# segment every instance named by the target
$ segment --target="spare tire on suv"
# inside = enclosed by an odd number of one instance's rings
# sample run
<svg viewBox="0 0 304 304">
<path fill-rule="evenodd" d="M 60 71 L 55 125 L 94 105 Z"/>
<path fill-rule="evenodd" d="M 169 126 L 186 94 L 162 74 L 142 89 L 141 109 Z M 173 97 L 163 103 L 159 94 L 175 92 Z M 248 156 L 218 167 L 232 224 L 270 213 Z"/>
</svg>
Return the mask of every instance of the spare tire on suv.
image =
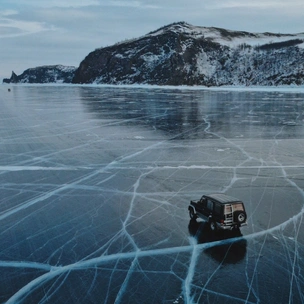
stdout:
<svg viewBox="0 0 304 304">
<path fill-rule="evenodd" d="M 244 224 L 242 223 L 246 222 L 247 217 L 245 212 L 241 211 L 238 211 L 234 212 L 234 221 L 240 224 Z"/>
</svg>

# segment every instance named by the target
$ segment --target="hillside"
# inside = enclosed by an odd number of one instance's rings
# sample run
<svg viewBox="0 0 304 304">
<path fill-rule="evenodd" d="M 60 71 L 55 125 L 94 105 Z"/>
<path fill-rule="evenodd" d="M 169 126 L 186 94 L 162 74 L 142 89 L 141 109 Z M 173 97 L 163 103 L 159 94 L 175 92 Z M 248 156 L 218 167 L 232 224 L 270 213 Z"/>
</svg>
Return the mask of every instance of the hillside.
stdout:
<svg viewBox="0 0 304 304">
<path fill-rule="evenodd" d="M 287 35 L 267 33 L 252 33 L 215 28 L 197 27 L 181 22 L 169 25 L 148 34 L 140 38 L 96 50 L 88 55 L 81 63 L 75 74 L 73 83 L 93 83 L 126 84 L 139 83 L 165 85 L 203 85 L 210 86 L 233 85 L 271 85 L 304 84 L 304 53 L 303 44 L 304 34 L 291 34 Z"/>
<path fill-rule="evenodd" d="M 96 49 L 85 57 L 76 70 L 71 71 L 69 78 L 74 84 L 136 84 L 179 85 L 198 85 L 211 86 L 234 85 L 257 85 L 266 86 L 295 84 L 300 85 L 304 84 L 304 33 L 294 34 L 252 33 L 241 31 L 234 31 L 212 27 L 203 27 L 193 26 L 184 22 L 179 22 L 168 25 L 139 38 L 122 42 L 108 47 Z M 18 82 L 26 82 L 28 78 L 24 76 Z"/>
</svg>

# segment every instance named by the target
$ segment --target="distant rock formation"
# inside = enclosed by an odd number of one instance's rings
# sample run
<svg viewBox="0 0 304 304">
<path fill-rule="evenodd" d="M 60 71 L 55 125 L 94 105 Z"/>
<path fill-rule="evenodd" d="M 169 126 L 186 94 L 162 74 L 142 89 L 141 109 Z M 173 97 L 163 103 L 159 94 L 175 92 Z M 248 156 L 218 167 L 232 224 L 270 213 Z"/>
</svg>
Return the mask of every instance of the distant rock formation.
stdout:
<svg viewBox="0 0 304 304">
<path fill-rule="evenodd" d="M 18 77 L 14 72 L 13 70 L 12 73 L 12 74 L 10 79 L 6 78 L 3 79 L 3 83 L 18 83 Z"/>
<path fill-rule="evenodd" d="M 294 85 L 304 85 L 304 33 L 295 34 L 252 33 L 241 31 L 234 31 L 212 27 L 197 27 L 184 22 L 179 22 L 168 25 L 139 38 L 122 42 L 108 47 L 97 49 L 86 56 L 77 69 L 59 66 L 49 67 L 40 67 L 27 70 L 18 77 L 14 72 L 8 81 L 16 83 L 24 82 L 35 83 L 59 82 L 81 84 L 144 84 L 167 85 L 200 85 L 207 86 L 240 85 L 244 86 L 257 85 L 261 86 Z"/>
<path fill-rule="evenodd" d="M 55 65 L 51 66 L 43 66 L 34 68 L 30 68 L 24 71 L 21 75 L 17 76 L 13 71 L 10 79 L 7 78 L 3 79 L 3 83 L 71 83 L 73 77 L 76 69 L 76 67 L 65 66 L 61 65 Z"/>
</svg>

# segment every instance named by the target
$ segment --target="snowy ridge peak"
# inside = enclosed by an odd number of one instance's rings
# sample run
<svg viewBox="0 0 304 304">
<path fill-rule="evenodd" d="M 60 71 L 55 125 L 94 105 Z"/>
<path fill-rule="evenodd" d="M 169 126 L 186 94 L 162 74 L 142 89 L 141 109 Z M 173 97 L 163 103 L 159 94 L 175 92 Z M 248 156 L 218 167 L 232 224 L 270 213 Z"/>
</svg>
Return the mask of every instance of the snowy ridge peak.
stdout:
<svg viewBox="0 0 304 304">
<path fill-rule="evenodd" d="M 159 35 L 169 32 L 174 32 L 177 34 L 183 35 L 195 39 L 207 39 L 214 42 L 231 47 L 236 47 L 240 45 L 245 44 L 252 46 L 258 46 L 270 43 L 282 42 L 293 39 L 300 39 L 304 40 L 304 33 L 296 34 L 285 34 L 265 32 L 266 33 L 252 33 L 244 31 L 238 31 L 225 29 L 216 27 L 212 27 L 194 26 L 185 22 L 177 22 L 161 28 L 148 34 L 152 36 Z"/>
</svg>

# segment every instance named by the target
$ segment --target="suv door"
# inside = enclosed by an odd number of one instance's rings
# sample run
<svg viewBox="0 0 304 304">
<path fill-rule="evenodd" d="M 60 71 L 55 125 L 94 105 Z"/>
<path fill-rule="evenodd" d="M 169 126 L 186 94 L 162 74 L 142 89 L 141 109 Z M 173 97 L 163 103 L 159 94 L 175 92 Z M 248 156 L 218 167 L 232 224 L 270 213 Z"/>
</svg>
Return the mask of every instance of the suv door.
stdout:
<svg viewBox="0 0 304 304">
<path fill-rule="evenodd" d="M 214 202 L 212 200 L 208 199 L 207 198 L 206 211 L 205 209 L 206 216 L 208 216 L 213 215 L 214 209 Z"/>
<path fill-rule="evenodd" d="M 222 205 L 219 202 L 215 201 L 214 203 L 213 218 L 218 222 L 223 219 Z"/>
<path fill-rule="evenodd" d="M 205 215 L 206 209 L 207 199 L 204 197 L 203 196 L 197 204 L 196 209 L 197 212 L 202 214 Z"/>
</svg>

